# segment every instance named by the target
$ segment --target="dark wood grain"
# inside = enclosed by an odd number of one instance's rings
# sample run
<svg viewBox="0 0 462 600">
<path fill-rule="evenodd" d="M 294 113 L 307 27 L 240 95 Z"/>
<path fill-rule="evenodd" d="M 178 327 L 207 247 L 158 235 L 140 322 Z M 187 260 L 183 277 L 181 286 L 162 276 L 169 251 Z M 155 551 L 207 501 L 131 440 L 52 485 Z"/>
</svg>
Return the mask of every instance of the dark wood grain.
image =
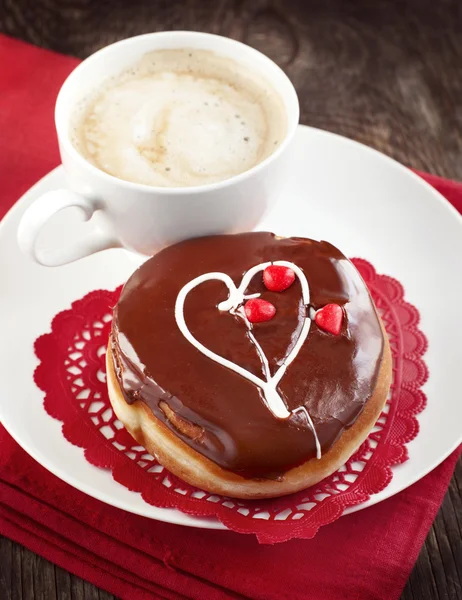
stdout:
<svg viewBox="0 0 462 600">
<path fill-rule="evenodd" d="M 462 181 L 462 2 L 458 0 L 273 0 L 190 0 L 182 2 L 171 0 L 39 0 L 0 0 L 0 31 L 48 48 L 83 58 L 106 44 L 131 35 L 166 29 L 191 29 L 219 33 L 244 41 L 268 54 L 289 74 L 299 92 L 302 123 L 330 130 L 366 143 L 410 166 Z M 462 465 L 460 461 L 449 490 L 402 595 L 402 600 L 462 600 Z M 7 539 L 0 539 L 0 598 L 8 600 L 37 599 L 54 600 L 110 600 L 112 596 L 66 572 Z"/>
</svg>

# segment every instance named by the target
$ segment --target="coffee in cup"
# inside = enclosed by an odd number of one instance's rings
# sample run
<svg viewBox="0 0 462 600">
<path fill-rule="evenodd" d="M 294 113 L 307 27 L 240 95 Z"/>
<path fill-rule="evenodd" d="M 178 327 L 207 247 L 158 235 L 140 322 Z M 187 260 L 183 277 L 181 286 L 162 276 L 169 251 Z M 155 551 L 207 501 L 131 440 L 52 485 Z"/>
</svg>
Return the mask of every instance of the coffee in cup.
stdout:
<svg viewBox="0 0 462 600">
<path fill-rule="evenodd" d="M 76 107 L 71 128 L 71 140 L 75 148 L 93 165 L 115 177 L 136 183 L 165 187 L 190 187 L 223 181 L 254 167 L 275 151 L 287 134 L 287 116 L 282 98 L 272 85 L 258 73 L 228 57 L 222 56 L 210 50 L 184 48 L 180 49 L 161 49 L 150 52 L 119 74 L 106 81 Z"/>
<path fill-rule="evenodd" d="M 62 265 L 109 248 L 120 248 L 149 257 L 165 246 L 187 238 L 252 230 L 273 206 L 290 174 L 293 142 L 299 116 L 299 106 L 295 89 L 286 75 L 274 62 L 256 50 L 235 40 L 202 32 L 170 31 L 146 34 L 117 42 L 100 50 L 81 63 L 69 76 L 59 92 L 55 109 L 55 121 L 66 186 L 42 194 L 25 212 L 18 229 L 18 242 L 22 250 L 40 264 L 50 266 Z M 47 247 L 41 235 L 46 224 L 59 212 L 71 207 L 79 210 L 89 222 L 84 233 L 59 247 Z"/>
</svg>

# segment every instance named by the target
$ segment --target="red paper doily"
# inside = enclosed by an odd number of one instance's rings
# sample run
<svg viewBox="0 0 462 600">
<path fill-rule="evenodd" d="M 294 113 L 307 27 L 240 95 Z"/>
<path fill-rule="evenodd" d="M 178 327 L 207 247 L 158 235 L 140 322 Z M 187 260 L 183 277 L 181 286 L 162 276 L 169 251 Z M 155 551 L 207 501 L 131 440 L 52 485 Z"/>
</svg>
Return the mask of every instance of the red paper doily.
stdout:
<svg viewBox="0 0 462 600">
<path fill-rule="evenodd" d="M 418 328 L 419 314 L 416 308 L 405 301 L 403 288 L 399 282 L 387 276 L 377 274 L 371 264 L 361 259 L 353 259 L 354 263 L 367 283 L 389 335 L 393 357 L 393 382 L 388 403 L 368 439 L 344 467 L 314 487 L 283 498 L 260 501 L 241 501 L 211 494 L 188 485 L 168 472 L 143 448 L 138 445 L 115 417 L 107 395 L 105 380 L 105 352 L 110 330 L 112 310 L 120 293 L 120 288 L 112 292 L 98 290 L 73 303 L 71 309 L 61 312 L 53 319 L 51 332 L 36 339 L 35 350 L 40 363 L 35 372 L 36 385 L 45 392 L 44 407 L 49 414 L 63 423 L 62 430 L 66 439 L 84 449 L 86 459 L 93 465 L 111 470 L 115 480 L 132 491 L 141 493 L 146 502 L 159 507 L 175 508 L 192 515 L 217 518 L 231 530 L 244 533 L 255 533 L 261 543 L 275 543 L 294 538 L 312 538 L 320 527 L 339 518 L 346 508 L 365 501 L 388 485 L 392 477 L 391 467 L 408 459 L 405 444 L 416 436 L 419 424 L 414 416 L 424 408 L 426 400 L 421 388 L 427 377 L 427 369 L 422 359 L 427 346 L 426 338 Z"/>
</svg>

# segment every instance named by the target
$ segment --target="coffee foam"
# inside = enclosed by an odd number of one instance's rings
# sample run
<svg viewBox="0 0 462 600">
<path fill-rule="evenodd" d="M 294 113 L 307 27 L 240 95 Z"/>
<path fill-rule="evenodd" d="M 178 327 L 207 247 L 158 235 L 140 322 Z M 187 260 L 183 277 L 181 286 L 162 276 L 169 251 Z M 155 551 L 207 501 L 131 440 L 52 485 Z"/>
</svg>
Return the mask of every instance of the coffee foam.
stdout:
<svg viewBox="0 0 462 600">
<path fill-rule="evenodd" d="M 105 82 L 93 95 L 85 99 L 76 109 L 71 129 L 72 143 L 83 156 L 97 167 L 119 178 L 138 183 L 167 187 L 195 186 L 224 180 L 249 169 L 261 162 L 275 150 L 285 137 L 287 126 L 286 112 L 281 97 L 267 81 L 233 60 L 205 50 L 182 49 L 155 51 L 146 55 L 129 69 Z"/>
</svg>

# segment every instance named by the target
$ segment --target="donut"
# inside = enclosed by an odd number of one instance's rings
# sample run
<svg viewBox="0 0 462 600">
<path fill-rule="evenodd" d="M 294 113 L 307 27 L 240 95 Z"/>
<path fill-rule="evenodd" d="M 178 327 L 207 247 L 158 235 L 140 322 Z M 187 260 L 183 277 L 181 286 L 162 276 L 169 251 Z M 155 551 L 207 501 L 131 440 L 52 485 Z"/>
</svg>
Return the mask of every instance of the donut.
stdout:
<svg viewBox="0 0 462 600">
<path fill-rule="evenodd" d="M 108 392 L 114 411 L 131 435 L 172 473 L 192 485 L 209 492 L 246 500 L 283 496 L 314 485 L 340 468 L 365 440 L 378 419 L 387 400 L 392 374 L 391 354 L 386 332 L 366 285 L 352 263 L 332 244 L 298 237 L 282 238 L 266 231 L 190 239 L 163 249 L 139 267 L 126 283 L 115 308 L 106 359 Z"/>
</svg>

